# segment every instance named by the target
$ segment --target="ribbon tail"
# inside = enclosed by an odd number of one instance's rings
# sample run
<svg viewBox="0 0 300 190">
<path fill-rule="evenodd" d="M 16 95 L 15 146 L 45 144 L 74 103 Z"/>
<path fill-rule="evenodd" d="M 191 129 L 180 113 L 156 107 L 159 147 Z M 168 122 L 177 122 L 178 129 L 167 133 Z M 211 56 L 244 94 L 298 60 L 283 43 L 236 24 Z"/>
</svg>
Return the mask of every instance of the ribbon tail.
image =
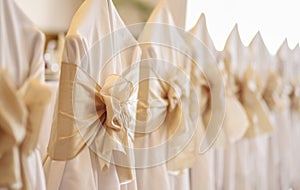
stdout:
<svg viewBox="0 0 300 190">
<path fill-rule="evenodd" d="M 102 171 L 106 171 L 110 166 L 110 164 L 114 164 L 117 171 L 118 178 L 120 184 L 125 184 L 130 182 L 134 179 L 135 173 L 133 169 L 134 165 L 133 143 L 130 139 L 129 134 L 122 130 L 122 131 L 117 132 L 113 130 L 105 128 L 107 129 L 101 129 L 95 137 L 95 141 L 91 144 L 90 148 L 95 151 L 99 158 L 98 160 Z M 123 134 L 127 135 L 122 138 Z"/>
<path fill-rule="evenodd" d="M 33 79 L 29 79 L 22 87 L 19 93 L 23 95 L 23 98 L 26 105 L 27 109 L 29 112 L 27 123 L 26 134 L 24 141 L 22 142 L 21 149 L 23 155 L 28 156 L 36 147 L 38 142 L 41 125 L 44 114 L 45 109 L 50 99 L 51 95 L 51 93 L 49 89 L 41 84 L 40 83 L 39 81 Z"/>
<path fill-rule="evenodd" d="M 131 182 L 135 177 L 134 178 L 135 173 L 133 169 L 132 170 L 133 166 L 131 166 L 132 162 L 131 157 L 122 153 L 118 151 L 115 151 L 113 152 L 114 158 L 119 158 L 119 155 L 122 154 L 124 154 L 121 157 L 126 160 L 121 161 L 129 164 L 127 165 L 129 166 L 124 166 L 116 165 L 116 169 L 120 185 L 121 184 L 125 184 Z"/>
<path fill-rule="evenodd" d="M 22 100 L 17 94 L 16 90 L 11 83 L 10 78 L 5 71 L 0 69 L 0 87 L 1 91 L 0 96 L 0 105 L 1 103 L 0 112 L 0 176 L 0 187 L 7 187 L 13 189 L 20 189 L 22 186 L 21 170 L 19 148 L 20 143 L 22 142 L 25 136 L 26 124 L 26 119 L 28 115 L 26 108 Z"/>
<path fill-rule="evenodd" d="M 20 157 L 19 150 L 17 146 L 15 146 L 8 151 L 0 158 L 0 187 L 7 187 L 13 189 L 21 189 L 23 184 L 22 183 L 21 167 L 20 162 Z"/>
<path fill-rule="evenodd" d="M 224 119 L 223 124 L 224 128 L 223 128 L 225 133 L 229 140 L 229 141 L 233 143 L 243 138 L 245 134 L 249 127 L 249 121 L 246 112 L 243 107 L 240 103 L 236 98 L 237 97 L 231 96 L 233 97 L 227 97 L 226 100 L 226 110 Z"/>
</svg>

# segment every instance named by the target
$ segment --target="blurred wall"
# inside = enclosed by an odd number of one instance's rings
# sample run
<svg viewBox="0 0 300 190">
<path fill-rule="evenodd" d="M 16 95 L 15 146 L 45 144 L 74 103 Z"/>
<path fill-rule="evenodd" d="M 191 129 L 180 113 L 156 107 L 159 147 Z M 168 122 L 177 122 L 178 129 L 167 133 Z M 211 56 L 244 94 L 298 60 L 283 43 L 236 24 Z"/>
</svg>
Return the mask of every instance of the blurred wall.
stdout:
<svg viewBox="0 0 300 190">
<path fill-rule="evenodd" d="M 68 30 L 69 24 L 74 13 L 76 11 L 83 1 L 84 0 L 15 0 L 20 7 L 31 20 L 39 27 L 44 31 L 48 33 L 53 33 L 64 32 Z"/>
<path fill-rule="evenodd" d="M 31 20 L 39 27 L 45 32 L 49 33 L 53 33 L 66 32 L 68 28 L 73 15 L 79 7 L 84 0 L 15 0 L 20 7 Z M 140 22 L 144 22 L 149 16 L 152 10 L 159 1 L 160 0 L 113 0 L 123 20 L 125 20 L 126 24 L 131 24 Z M 187 0 L 166 0 L 169 1 L 170 8 L 173 13 L 175 19 L 178 26 L 184 27 L 185 23 L 186 5 Z"/>
</svg>

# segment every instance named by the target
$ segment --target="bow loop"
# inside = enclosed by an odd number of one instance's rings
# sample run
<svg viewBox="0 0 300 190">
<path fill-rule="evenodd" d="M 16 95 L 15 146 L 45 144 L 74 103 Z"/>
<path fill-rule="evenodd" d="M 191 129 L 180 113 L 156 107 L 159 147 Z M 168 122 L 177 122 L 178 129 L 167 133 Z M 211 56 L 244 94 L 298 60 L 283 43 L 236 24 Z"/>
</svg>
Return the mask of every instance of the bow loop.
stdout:
<svg viewBox="0 0 300 190">
<path fill-rule="evenodd" d="M 232 64 L 230 61 L 230 54 L 226 54 L 226 57 L 222 57 L 218 65 L 222 75 L 225 86 L 225 99 L 226 101 L 225 114 L 223 122 L 223 129 L 224 133 L 230 142 L 234 143 L 243 138 L 246 132 L 249 127 L 248 117 L 244 108 L 242 104 L 239 100 L 242 90 L 243 86 L 237 76 L 232 72 L 230 67 Z M 208 125 L 211 115 L 211 106 L 210 104 L 204 115 L 204 125 Z M 225 142 L 225 138 L 219 138 L 216 142 L 215 146 L 224 146 Z M 211 100 L 209 103 L 212 104 Z M 225 54 L 222 55 L 225 56 Z"/>
</svg>

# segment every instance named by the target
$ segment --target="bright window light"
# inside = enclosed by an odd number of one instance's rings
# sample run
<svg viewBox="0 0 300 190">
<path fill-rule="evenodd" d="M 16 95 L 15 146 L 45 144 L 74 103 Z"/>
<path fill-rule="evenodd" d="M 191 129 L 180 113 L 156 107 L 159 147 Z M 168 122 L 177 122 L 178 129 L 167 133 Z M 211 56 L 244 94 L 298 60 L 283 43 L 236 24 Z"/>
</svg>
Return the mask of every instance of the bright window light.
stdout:
<svg viewBox="0 0 300 190">
<path fill-rule="evenodd" d="M 227 38 L 235 23 L 237 22 L 242 41 L 246 45 L 248 45 L 258 30 L 260 31 L 267 47 L 272 54 L 276 53 L 280 45 L 281 45 L 285 38 L 287 38 L 290 47 L 294 48 L 300 40 L 300 10 L 299 1 L 295 0 L 219 0 L 188 0 L 187 21 L 186 19 L 187 28 L 191 28 L 196 22 L 200 14 L 203 13 L 206 15 L 208 29 L 217 49 L 222 50 L 223 49 Z"/>
</svg>

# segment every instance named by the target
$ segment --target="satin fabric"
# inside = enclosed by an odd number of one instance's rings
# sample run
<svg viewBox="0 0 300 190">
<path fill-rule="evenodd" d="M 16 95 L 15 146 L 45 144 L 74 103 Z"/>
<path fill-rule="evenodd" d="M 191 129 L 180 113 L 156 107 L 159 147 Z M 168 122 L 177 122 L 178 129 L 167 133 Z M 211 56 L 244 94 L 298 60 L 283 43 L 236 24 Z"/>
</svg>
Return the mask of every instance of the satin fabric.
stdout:
<svg viewBox="0 0 300 190">
<path fill-rule="evenodd" d="M 253 138 L 263 134 L 272 132 L 272 125 L 271 125 L 268 111 L 262 96 L 263 89 L 261 85 L 261 81 L 260 77 L 257 73 L 257 69 L 254 68 L 250 58 L 252 53 L 249 48 L 244 46 L 240 38 L 237 26 L 236 25 L 229 36 L 222 54 L 224 62 L 225 68 L 227 67 L 230 72 L 230 77 L 232 77 L 237 90 L 234 91 L 246 114 L 249 125 L 242 138 L 242 139 L 234 144 L 227 147 L 224 156 L 224 189 L 252 189 L 255 185 L 255 171 L 253 167 L 255 157 L 251 157 L 252 151 L 257 149 L 252 148 Z M 247 121 L 243 121 L 244 125 Z"/>
<path fill-rule="evenodd" d="M 156 99 L 167 100 L 166 104 L 161 106 L 156 110 L 151 110 L 152 116 L 142 112 L 138 112 L 137 116 L 138 120 L 144 121 L 150 119 L 144 126 L 146 128 L 154 125 L 158 127 L 156 131 L 143 135 L 137 134 L 135 138 L 135 148 L 159 146 L 169 139 L 175 137 L 172 135 L 178 135 L 179 130 L 179 138 L 185 139 L 185 134 L 191 134 L 190 130 L 192 129 L 197 116 L 192 111 L 196 112 L 192 104 L 188 103 L 190 99 L 196 99 L 196 95 L 190 90 L 190 85 L 185 77 L 190 75 L 192 64 L 188 64 L 187 57 L 180 53 L 175 51 L 172 47 L 156 44 L 157 37 L 173 43 L 179 43 L 184 41 L 173 29 L 175 25 L 168 9 L 167 1 L 160 1 L 147 22 L 139 38 L 140 44 L 149 43 L 146 45 L 141 45 L 143 53 L 142 58 L 143 62 L 147 65 L 149 64 L 149 68 L 141 72 L 140 78 L 145 77 L 154 77 L 154 79 L 142 81 L 139 85 L 139 98 L 149 104 Z M 136 169 L 138 189 L 189 189 L 189 173 L 187 168 L 191 167 L 194 162 L 197 152 L 197 139 L 192 139 L 190 143 L 177 155 L 175 155 L 170 161 L 169 152 L 177 146 L 172 147 L 172 143 L 167 142 L 166 146 L 160 151 L 155 151 L 154 155 L 160 155 L 165 156 L 162 163 L 157 163 L 150 167 Z M 146 151 L 143 160 L 155 160 L 151 151 Z M 161 124 L 154 124 L 161 120 Z M 181 142 L 182 146 L 187 142 Z M 170 28 L 161 26 L 166 26 L 170 25 Z M 198 131 L 193 132 L 198 134 Z"/>
<path fill-rule="evenodd" d="M 106 81 L 103 87 L 100 87 L 89 75 L 74 64 L 62 63 L 62 73 L 64 73 L 60 80 L 60 89 L 63 89 L 63 93 L 60 94 L 60 100 L 64 100 L 59 105 L 61 108 L 58 114 L 58 125 L 63 126 L 70 126 L 57 136 L 57 140 L 50 142 L 49 151 L 49 156 L 54 159 L 59 160 L 66 160 L 71 159 L 78 155 L 85 146 L 89 146 L 92 151 L 99 156 L 100 169 L 104 171 L 109 169 L 111 160 L 120 160 L 119 166 L 116 166 L 119 182 L 124 183 L 133 180 L 134 171 L 121 166 L 134 167 L 134 161 L 133 152 L 129 150 L 133 148 L 133 133 L 127 129 L 134 129 L 132 126 L 135 120 L 135 101 L 131 99 L 135 95 L 132 83 L 121 77 L 116 75 L 109 76 Z M 71 99 L 66 98 L 71 95 Z"/>
<path fill-rule="evenodd" d="M 278 174 L 275 170 L 271 174 L 269 171 L 273 169 L 276 170 L 276 162 L 278 158 L 275 150 L 271 149 L 273 141 L 272 137 L 275 132 L 275 125 L 274 120 L 272 123 L 272 118 L 274 118 L 274 110 L 278 110 L 280 106 L 280 102 L 279 95 L 280 97 L 281 80 L 279 75 L 276 70 L 272 69 L 272 64 L 274 65 L 276 60 L 274 58 L 268 51 L 264 43 L 260 33 L 258 32 L 254 37 L 251 42 L 249 46 L 250 54 L 251 54 L 250 59 L 253 70 L 257 73 L 257 78 L 260 78 L 260 82 L 256 83 L 261 85 L 257 90 L 260 94 L 260 101 L 263 107 L 262 106 L 261 110 L 265 110 L 266 119 L 269 119 L 260 124 L 262 129 L 266 129 L 261 133 L 256 135 L 256 137 L 252 140 L 250 144 L 251 152 L 251 165 L 255 167 L 252 174 L 252 187 L 265 189 L 276 188 L 276 182 L 272 180 L 275 180 Z M 257 110 L 256 112 L 261 115 L 265 115 L 260 113 Z"/>
<path fill-rule="evenodd" d="M 100 0 L 85 1 L 73 17 L 66 39 L 63 57 L 63 62 L 70 64 L 75 64 L 90 76 L 96 83 L 102 87 L 109 76 L 113 74 L 120 74 L 139 58 L 138 51 L 135 47 L 136 43 L 133 37 L 128 30 L 123 30 L 122 35 L 115 35 L 106 42 L 100 42 L 104 37 L 119 29 L 125 28 L 124 24 L 117 13 L 112 1 Z M 103 170 L 103 160 L 97 156 L 97 154 L 87 146 L 83 146 L 81 150 L 77 154 L 70 157 L 65 161 L 56 161 L 55 156 L 50 153 L 56 150 L 56 143 L 60 134 L 63 135 L 64 125 L 60 125 L 58 113 L 63 108 L 59 101 L 63 101 L 62 97 L 69 99 L 72 94 L 68 93 L 64 95 L 64 91 L 61 87 L 58 91 L 58 101 L 56 108 L 48 150 L 49 154 L 44 163 L 44 167 L 47 181 L 47 189 L 54 189 L 124 189 L 122 188 L 136 189 L 136 184 L 134 178 L 124 181 L 118 177 L 117 169 L 112 163 L 107 169 Z M 115 56 L 112 55 L 114 49 L 124 48 L 128 45 L 133 47 Z M 65 74 L 61 72 L 61 77 Z M 114 58 L 109 60 L 112 56 Z"/>
<path fill-rule="evenodd" d="M 234 66 L 231 60 L 231 56 L 229 52 L 225 48 L 224 52 L 217 52 L 210 42 L 210 47 L 216 56 L 218 60 L 218 66 L 221 74 L 223 78 L 226 91 L 225 96 L 226 106 L 226 110 L 222 128 L 223 129 L 222 134 L 219 138 L 215 145 L 216 146 L 225 146 L 227 142 L 234 143 L 243 138 L 250 125 L 248 119 L 247 115 L 242 105 L 239 100 L 239 93 L 243 87 L 239 83 L 237 77 L 234 70 Z M 210 117 L 210 105 L 208 107 L 203 115 L 205 124 L 207 124 Z M 235 114 L 239 114 L 238 116 Z"/>
<path fill-rule="evenodd" d="M 44 189 L 44 178 L 42 171 L 38 169 L 42 167 L 41 163 L 40 156 L 36 149 L 42 119 L 45 107 L 50 97 L 50 91 L 46 88 L 39 84 L 39 82 L 33 79 L 28 79 L 21 88 L 17 91 L 11 83 L 10 78 L 3 70 L 0 70 L 1 77 L 0 84 L 1 88 L 6 93 L 1 93 L 0 101 L 3 106 L 1 110 L 1 134 L 2 138 L 1 149 L 1 160 L 0 164 L 1 170 L 1 179 L 0 186 L 5 186 L 14 189 L 37 189 L 41 188 Z M 8 110 L 3 108 L 12 108 Z"/>
<path fill-rule="evenodd" d="M 54 110 L 57 94 L 58 85 L 58 81 L 48 81 L 44 84 L 50 89 L 52 95 L 48 105 L 45 109 L 44 120 L 43 118 L 42 125 L 43 127 L 41 128 L 39 141 L 38 143 L 39 149 L 43 160 L 47 155 L 47 148 L 49 141 L 50 136 Z"/>
<path fill-rule="evenodd" d="M 292 82 L 293 90 L 291 97 L 292 127 L 292 150 L 294 154 L 293 161 L 293 169 L 291 175 L 291 187 L 295 189 L 296 189 L 300 188 L 300 184 L 298 179 L 299 173 L 300 165 L 298 161 L 300 159 L 300 155 L 297 150 L 299 150 L 300 146 L 299 147 L 300 127 L 300 89 L 300 50 L 299 43 L 293 50 L 293 57 L 292 72 L 293 78 Z"/>
<path fill-rule="evenodd" d="M 1 41 L 0 45 L 1 49 L 0 53 L 1 57 L 1 68 L 7 70 L 8 74 L 12 76 L 12 83 L 16 85 L 17 88 L 21 87 L 25 80 L 30 76 L 42 81 L 40 82 L 44 81 L 44 73 L 43 48 L 45 40 L 43 34 L 38 29 L 28 18 L 21 10 L 14 1 L 1 0 L 1 31 L 0 38 L 1 36 Z"/>
<path fill-rule="evenodd" d="M 292 161 L 293 157 L 292 152 L 292 143 L 291 139 L 292 133 L 291 129 L 292 124 L 291 111 L 290 109 L 291 105 L 291 101 L 290 96 L 292 92 L 292 72 L 293 74 L 292 67 L 293 61 L 292 54 L 292 50 L 288 47 L 287 40 L 285 40 L 279 49 L 277 53 L 278 61 L 278 66 L 283 83 L 283 89 L 281 93 L 282 99 L 284 103 L 283 109 L 277 114 L 276 121 L 278 129 L 278 140 L 279 144 L 278 148 L 279 154 L 279 170 L 280 174 L 279 183 L 281 189 L 287 189 L 291 187 L 291 171 L 294 171 L 289 168 L 293 168 Z"/>
<path fill-rule="evenodd" d="M 45 163 L 45 168 L 49 187 L 56 189 L 72 188 L 77 189 L 88 187 L 92 189 L 110 188 L 117 189 L 199 189 L 199 187 L 206 189 L 275 189 L 280 187 L 287 188 L 293 183 L 296 188 L 296 172 L 286 171 L 294 161 L 283 147 L 287 145 L 292 149 L 298 149 L 287 139 L 291 134 L 291 129 L 284 129 L 282 137 L 280 128 L 284 125 L 290 125 L 289 100 L 288 96 L 292 96 L 298 84 L 290 78 L 291 71 L 286 71 L 279 73 L 280 67 L 285 68 L 286 65 L 270 70 L 271 65 L 277 60 L 270 57 L 259 33 L 255 37 L 249 47 L 245 47 L 240 40 L 237 27 L 233 28 L 222 54 L 216 51 L 206 29 L 204 16 L 203 15 L 191 33 L 201 40 L 213 53 L 217 57 L 226 88 L 226 113 L 222 132 L 213 149 L 203 155 L 195 156 L 195 146 L 204 132 L 210 116 L 210 105 L 209 88 L 202 73 L 194 71 L 186 57 L 172 52 L 169 48 L 146 44 L 130 50 L 106 63 L 106 55 L 110 54 L 109 50 L 100 45 L 93 54 L 86 57 L 90 52 L 95 50 L 95 44 L 106 34 L 124 26 L 113 5 L 110 1 L 101 1 L 101 5 L 105 4 L 99 13 L 100 1 L 86 1 L 75 16 L 68 35 L 65 51 L 64 65 L 77 65 L 76 73 L 85 73 L 91 80 L 85 81 L 70 79 L 88 85 L 90 97 L 99 97 L 101 110 L 92 110 L 99 113 L 96 120 L 111 130 L 110 134 L 117 138 L 119 129 L 106 121 L 113 121 L 111 98 L 113 94 L 109 94 L 106 102 L 101 90 L 106 88 L 112 75 L 119 75 L 134 63 L 139 62 L 153 65 L 152 70 L 142 64 L 133 69 L 138 73 L 137 81 L 146 75 L 155 76 L 159 73 L 172 79 L 172 85 L 165 84 L 162 80 L 144 81 L 139 84 L 139 89 L 137 95 L 137 119 L 146 120 L 145 128 L 158 121 L 163 121 L 161 125 L 171 124 L 170 129 L 163 128 L 149 135 L 139 133 L 134 135 L 134 144 L 135 148 L 155 146 L 166 140 L 177 126 L 173 125 L 178 120 L 172 122 L 166 118 L 181 118 L 184 111 L 178 108 L 178 99 L 183 96 L 188 96 L 189 91 L 180 91 L 182 86 L 187 86 L 180 77 L 176 80 L 166 74 L 168 70 L 168 62 L 175 63 L 188 75 L 198 79 L 191 81 L 198 87 L 197 94 L 200 99 L 200 112 L 201 117 L 196 137 L 183 151 L 165 164 L 154 165 L 148 168 L 136 168 L 136 180 L 132 173 L 122 173 L 118 171 L 118 166 L 103 162 L 91 148 L 95 138 L 91 137 L 84 141 L 76 140 L 81 146 L 72 148 L 68 150 L 66 146 L 59 146 L 60 138 L 69 135 L 55 136 L 62 131 L 68 131 L 60 128 L 67 122 L 59 123 L 59 118 L 55 119 L 49 150 L 49 156 Z M 134 46 L 141 42 L 150 42 L 154 35 L 158 33 L 165 38 L 171 38 L 177 35 L 168 31 L 162 31 L 154 25 L 148 24 L 136 41 L 129 31 L 125 30 L 123 39 L 119 39 L 117 34 L 114 39 Z M 171 16 L 167 10 L 165 2 L 161 1 L 152 14 L 148 22 L 155 22 L 173 24 Z M 61 81 L 60 100 L 75 100 L 68 95 L 79 97 L 84 95 L 79 91 L 73 95 L 74 85 L 65 95 L 62 89 L 66 89 Z M 144 164 L 140 158 L 145 158 L 144 163 L 150 163 L 151 153 L 147 153 L 141 157 L 137 156 L 138 165 Z M 90 130 L 85 133 L 73 127 L 67 134 L 72 135 L 72 132 L 84 133 L 84 137 L 89 136 Z M 161 157 L 168 159 L 168 146 L 164 152 Z M 287 175 L 281 176 L 275 171 L 279 168 Z M 58 102 L 58 109 L 60 114 L 64 104 Z M 64 158 L 64 150 L 70 151 L 68 158 Z M 77 125 L 73 113 L 71 125 Z M 111 152 L 112 147 L 104 146 L 105 151 Z M 297 112 L 294 113 L 292 121 L 297 121 Z M 121 147 L 115 146 L 119 152 L 124 152 Z M 278 154 L 283 159 L 289 160 L 279 162 Z M 110 160 L 112 154 L 110 152 L 105 160 Z M 289 90 L 289 84 L 284 85 L 286 81 L 293 84 Z M 69 66 L 63 73 L 73 70 Z M 118 119 L 118 123 L 124 123 L 124 119 Z M 156 104 L 150 105 L 155 98 Z M 269 137 L 270 132 L 277 134 Z M 100 51 L 103 57 L 97 57 Z M 94 102 L 92 98 L 85 102 Z M 292 106 L 293 110 L 297 110 L 297 106 Z M 60 156 L 54 155 L 56 150 Z M 281 144 L 276 144 L 279 138 Z M 74 109 L 81 113 L 81 109 Z M 90 30 L 91 25 L 96 26 Z M 99 129 L 94 127 L 91 131 Z M 192 167 L 191 172 L 187 169 Z M 162 60 L 157 62 L 152 60 Z"/>
<path fill-rule="evenodd" d="M 221 175 L 217 176 L 218 173 L 223 173 L 218 170 L 222 169 L 223 165 L 219 166 L 217 161 L 222 161 L 218 155 L 222 153 L 222 149 L 213 148 L 203 154 L 197 156 L 195 163 L 190 170 L 191 189 L 195 190 L 200 188 L 207 189 L 215 189 L 218 184 L 220 180 L 223 176 Z M 200 102 L 199 128 L 204 132 L 207 126 L 208 120 L 210 118 L 204 117 L 210 115 L 211 110 L 209 105 L 211 100 L 209 87 L 206 79 L 203 73 L 196 70 L 195 69 L 192 73 L 197 80 L 194 81 L 198 83 L 194 85 L 198 87 L 197 92 L 199 93 L 199 97 L 201 97 Z M 211 52 L 212 56 L 216 56 L 216 59 L 218 59 L 218 53 L 216 50 L 207 30 L 205 15 L 202 13 L 196 24 L 189 32 L 197 39 L 199 39 Z M 215 144 L 219 144 L 223 142 L 224 138 L 219 138 Z M 205 56 L 202 60 L 205 61 Z"/>
<path fill-rule="evenodd" d="M 185 133 L 190 134 L 192 123 L 195 119 L 193 105 L 189 103 L 188 99 L 195 99 L 188 87 L 184 74 L 180 74 L 179 69 L 171 69 L 166 61 L 180 63 L 180 67 L 185 67 L 184 63 L 177 60 L 178 56 L 166 49 L 154 47 L 150 45 L 141 46 L 128 51 L 107 63 L 105 59 L 109 53 L 104 47 L 95 45 L 104 35 L 103 31 L 108 33 L 119 27 L 125 27 L 118 16 L 111 2 L 98 1 L 94 0 L 85 2 L 74 17 L 66 41 L 64 61 L 70 64 L 74 64 L 96 82 L 91 82 L 76 78 L 79 73 L 77 69 L 75 78 L 68 78 L 66 72 L 72 73 L 71 67 L 62 71 L 57 109 L 57 117 L 54 121 L 51 138 L 48 149 L 49 156 L 45 163 L 45 167 L 49 188 L 81 188 L 80 184 L 72 183 L 72 178 L 89 181 L 89 187 L 93 189 L 120 188 L 118 184 L 123 184 L 118 168 L 110 164 L 108 170 L 104 171 L 98 167 L 103 165 L 91 147 L 80 141 L 80 138 L 75 137 L 75 141 L 71 140 L 74 135 L 78 136 L 78 132 L 74 126 L 79 118 L 74 115 L 76 111 L 82 112 L 79 107 L 72 110 L 69 106 L 70 104 L 77 105 L 74 97 L 78 97 L 83 102 L 90 101 L 84 99 L 84 94 L 80 91 L 74 93 L 76 84 L 69 90 L 65 91 L 72 82 L 68 84 L 68 81 L 78 81 L 88 88 L 94 89 L 98 84 L 99 90 L 89 90 L 89 92 L 98 91 L 107 85 L 104 79 L 108 79 L 111 74 L 120 74 L 129 66 L 139 61 L 139 52 L 142 52 L 142 60 L 154 60 L 150 67 L 142 63 L 138 68 L 132 67 L 135 75 L 140 72 L 150 76 L 163 76 L 159 79 L 143 80 L 144 75 L 138 75 L 140 80 L 136 113 L 137 121 L 146 121 L 144 128 L 155 126 L 160 127 L 157 131 L 147 134 L 137 132 L 134 138 L 134 148 L 145 148 L 150 151 L 145 151 L 140 154 L 135 153 L 135 164 L 142 169 L 136 169 L 136 180 L 132 178 L 129 184 L 120 187 L 127 188 L 149 189 L 158 188 L 169 189 L 173 186 L 168 179 L 168 172 L 183 173 L 184 188 L 189 184 L 185 168 L 190 167 L 197 152 L 194 140 L 183 153 L 178 155 L 168 163 L 155 163 L 151 151 L 165 162 L 176 149 L 170 146 L 173 142 L 163 145 L 156 153 L 155 146 L 179 134 L 177 143 L 184 145 Z M 165 2 L 161 1 L 150 17 L 148 22 L 169 23 L 170 16 L 165 6 Z M 115 21 L 119 25 L 112 25 L 113 28 L 106 28 L 97 24 L 99 18 L 93 17 L 99 13 L 93 12 L 99 9 L 100 2 L 107 6 L 103 10 L 109 9 L 109 14 L 102 14 L 103 20 L 108 22 Z M 139 43 L 152 42 L 152 36 L 158 28 L 151 24 L 147 24 L 139 37 Z M 126 38 L 118 39 L 119 35 L 114 36 L 114 45 L 130 45 L 135 46 L 137 42 L 126 29 L 125 31 Z M 88 38 L 87 24 L 96 22 L 93 39 Z M 108 101 L 105 101 L 106 111 L 106 127 L 111 126 L 108 122 L 112 121 Z M 54 168 L 59 168 L 58 178 L 56 183 L 51 178 L 54 174 Z M 94 175 L 90 172 L 83 174 L 77 170 L 82 167 L 88 170 L 95 170 Z M 63 145 L 64 140 L 73 147 L 66 151 L 66 146 L 60 146 L 60 140 Z M 107 149 L 111 149 L 101 142 L 106 138 L 100 136 L 100 145 Z M 98 124 L 94 124 L 85 133 L 90 134 Z M 161 178 L 150 182 L 148 178 L 153 176 Z M 63 155 L 69 151 L 65 159 L 55 155 Z M 70 125 L 66 125 L 67 117 L 71 118 Z M 89 153 L 92 165 L 87 164 L 88 157 Z M 169 79 L 170 84 L 165 83 L 162 79 Z M 70 160 L 63 163 L 53 160 L 65 160 Z M 102 50 L 105 56 L 98 55 Z M 189 68 L 184 68 L 186 72 L 190 72 Z M 102 117 L 97 110 L 100 121 Z M 61 128 L 65 125 L 72 128 Z M 90 140 L 94 141 L 99 137 L 95 137 Z M 108 185 L 104 182 L 109 182 L 107 178 L 111 180 Z M 83 21 L 78 26 L 78 20 Z M 166 60 L 163 63 L 156 60 Z M 75 147 L 78 143 L 83 146 Z M 113 179 L 118 175 L 118 180 Z M 124 43 L 118 44 L 118 40 Z M 67 100 L 73 102 L 67 104 Z M 63 120 L 62 114 L 66 116 Z M 85 163 L 81 163 L 84 158 Z"/>
<path fill-rule="evenodd" d="M 1 185 L 1 189 L 7 189 L 11 188 L 20 189 L 45 189 L 45 182 L 41 158 L 37 143 L 39 139 L 39 133 L 41 126 L 41 121 L 45 107 L 50 95 L 49 91 L 39 83 L 44 81 L 44 63 L 43 58 L 44 36 L 24 14 L 15 3 L 14 1 L 0 0 L 0 13 L 1 17 L 0 30 L 0 57 L 1 79 L 1 100 L 6 106 L 1 106 L 1 142 L 5 144 L 1 146 L 1 172 L 0 177 Z"/>
<path fill-rule="evenodd" d="M 281 175 L 280 172 L 280 154 L 279 154 L 281 129 L 280 128 L 281 122 L 279 122 L 284 110 L 286 109 L 288 99 L 286 97 L 283 92 L 285 88 L 284 85 L 283 80 L 280 73 L 280 68 L 278 64 L 278 56 L 272 56 L 272 60 L 268 67 L 269 72 L 267 72 L 268 74 L 266 85 L 263 96 L 267 104 L 270 111 L 270 116 L 272 124 L 274 128 L 274 132 L 267 138 L 267 148 L 264 152 L 268 152 L 267 159 L 267 166 L 265 166 L 267 169 L 268 183 L 264 187 L 275 189 L 281 189 L 280 182 Z"/>
<path fill-rule="evenodd" d="M 233 144 L 229 144 L 225 147 L 224 152 L 223 185 L 223 189 L 245 189 L 249 188 L 248 176 L 248 172 L 250 172 L 249 161 L 248 143 L 247 140 L 243 140 L 237 142 Z M 244 86 L 239 83 L 244 80 L 242 80 L 243 73 L 245 72 L 245 62 L 247 63 L 248 54 L 247 50 L 241 41 L 237 25 L 235 25 L 228 38 L 224 49 L 222 53 L 222 60 L 224 63 L 225 68 L 229 71 L 229 74 L 233 83 L 237 88 L 234 92 L 236 97 L 239 97 L 241 91 Z M 239 101 L 243 106 L 243 113 L 247 114 L 245 108 L 240 99 Z M 250 121 L 248 116 L 244 123 L 248 122 L 250 125 Z M 250 127 L 248 125 L 247 131 Z"/>
</svg>

